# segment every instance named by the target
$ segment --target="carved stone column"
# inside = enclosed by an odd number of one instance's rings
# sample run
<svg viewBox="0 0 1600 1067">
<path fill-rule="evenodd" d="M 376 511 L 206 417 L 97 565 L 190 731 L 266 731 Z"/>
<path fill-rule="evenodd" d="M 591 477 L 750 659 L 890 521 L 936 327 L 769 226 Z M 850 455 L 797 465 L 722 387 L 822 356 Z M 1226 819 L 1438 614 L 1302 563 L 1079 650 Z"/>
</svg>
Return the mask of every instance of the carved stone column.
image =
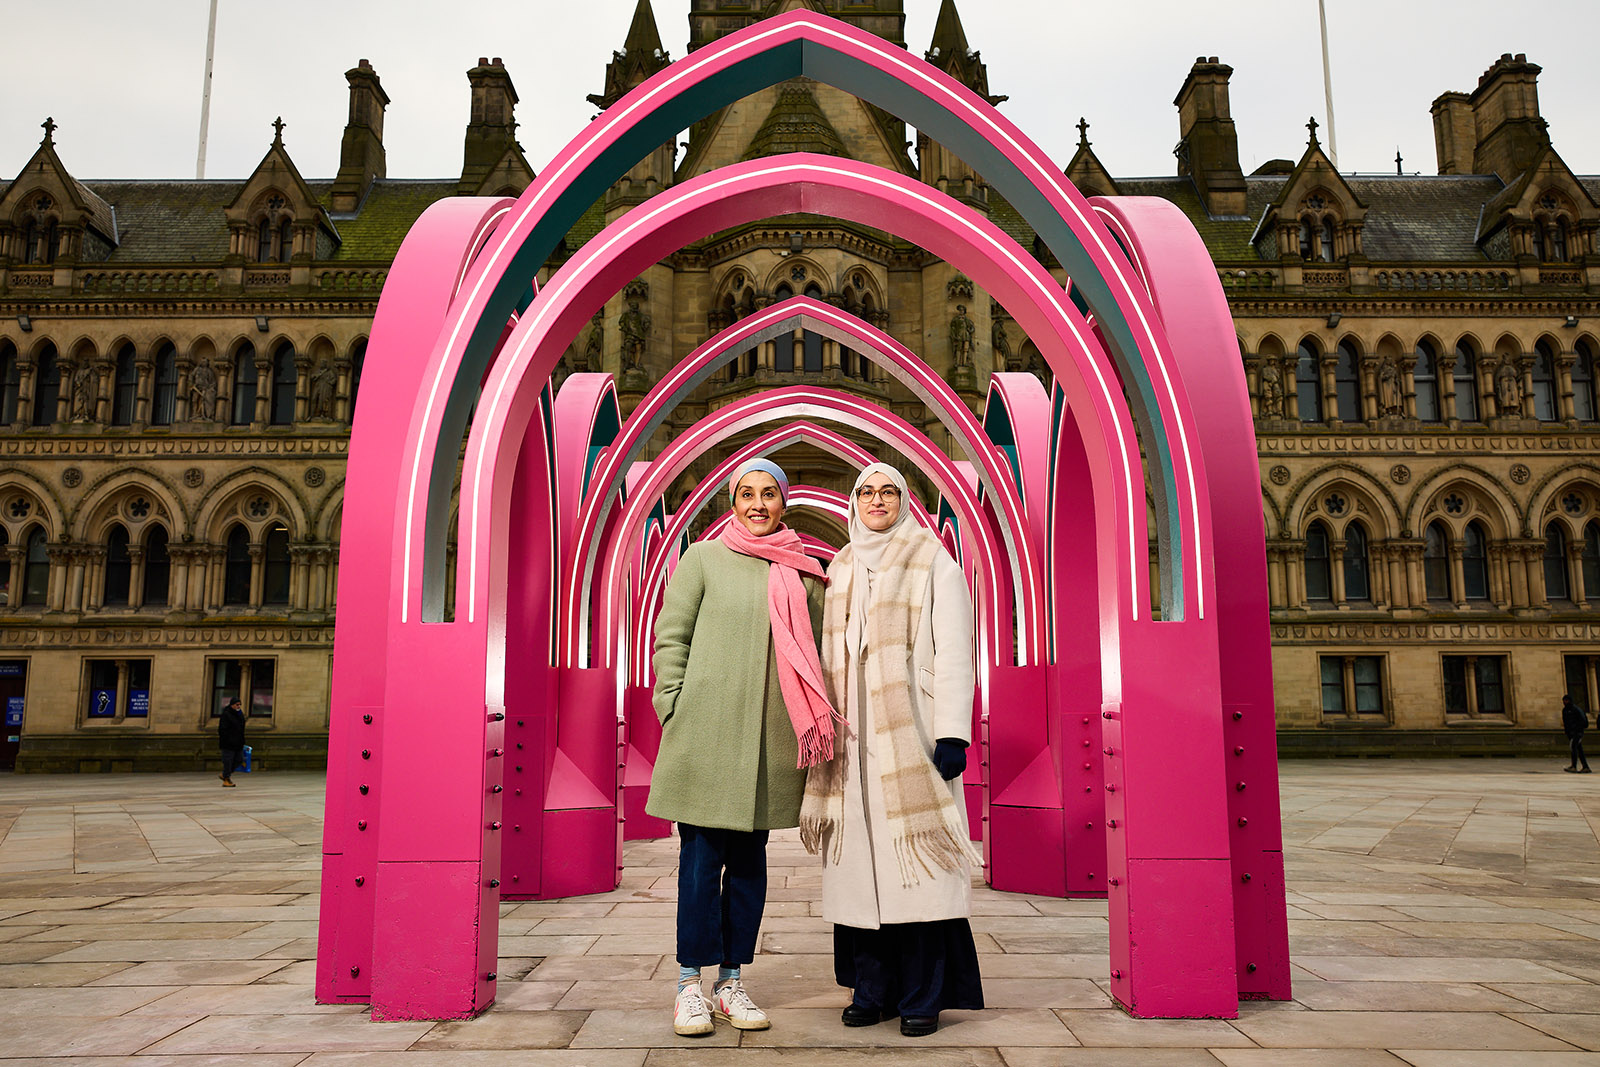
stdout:
<svg viewBox="0 0 1600 1067">
<path fill-rule="evenodd" d="M 1465 540 L 1451 540 L 1449 547 L 1449 559 L 1451 570 L 1451 599 L 1457 610 L 1465 607 L 1464 570 L 1464 561 Z"/>
<path fill-rule="evenodd" d="M 109 358 L 101 358 L 95 362 L 95 397 L 92 407 L 92 420 L 103 427 L 112 422 L 113 394 L 115 387 L 115 361 Z"/>
<path fill-rule="evenodd" d="M 304 423 L 309 416 L 309 398 L 311 361 L 309 353 L 297 351 L 294 360 L 296 371 L 296 383 L 294 417 L 296 423 Z"/>
<path fill-rule="evenodd" d="M 256 391 L 254 412 L 252 421 L 253 427 L 262 428 L 270 422 L 270 407 L 274 383 L 272 373 L 273 365 L 271 357 L 258 355 L 255 361 L 256 375 Z"/>
<path fill-rule="evenodd" d="M 128 550 L 130 558 L 130 579 L 128 601 L 130 609 L 137 610 L 143 606 L 143 583 L 145 567 L 145 550 L 143 544 L 130 544 Z"/>
<path fill-rule="evenodd" d="M 1441 408 L 1441 417 L 1446 424 L 1453 425 L 1458 418 L 1456 402 L 1454 373 L 1456 358 L 1454 351 L 1439 354 L 1436 360 Z"/>
<path fill-rule="evenodd" d="M 321 611 L 326 608 L 329 598 L 329 564 L 332 551 L 325 546 L 319 546 L 311 552 L 311 568 L 308 606 L 310 610 Z"/>
<path fill-rule="evenodd" d="M 1572 379 L 1572 371 L 1577 359 L 1576 351 L 1564 351 L 1555 356 L 1554 367 L 1557 380 L 1556 385 L 1557 396 L 1556 415 L 1558 419 L 1575 424 L 1577 418 L 1575 408 L 1574 395 L 1575 391 Z"/>
<path fill-rule="evenodd" d="M 290 550 L 291 564 L 290 591 L 290 610 L 305 611 L 309 602 L 309 591 L 312 549 L 310 545 L 293 545 Z"/>
<path fill-rule="evenodd" d="M 137 373 L 134 410 L 132 414 L 132 422 L 135 430 L 141 430 L 147 427 L 150 421 L 152 406 L 152 393 L 154 377 L 154 360 L 147 351 L 144 356 L 137 359 L 135 364 Z"/>
<path fill-rule="evenodd" d="M 1344 555 L 1348 542 L 1342 538 L 1330 540 L 1329 549 L 1330 575 L 1330 599 L 1336 608 L 1346 608 L 1345 566 Z"/>
<path fill-rule="evenodd" d="M 36 369 L 37 365 L 33 359 L 19 354 L 17 363 L 19 379 L 16 421 L 12 424 L 14 428 L 20 430 L 30 425 L 33 417 L 33 401 Z"/>
<path fill-rule="evenodd" d="M 1319 380 L 1322 390 L 1322 413 L 1324 422 L 1330 422 L 1336 419 L 1344 421 L 1357 421 L 1338 410 L 1336 373 L 1337 363 L 1337 348 L 1333 352 L 1325 354 L 1319 359 Z"/>
<path fill-rule="evenodd" d="M 6 582 L 0 586 L 0 595 L 4 596 L 4 607 L 13 609 L 19 605 L 22 596 L 26 562 L 26 550 L 23 544 L 12 544 L 6 548 L 8 567 Z"/>
<path fill-rule="evenodd" d="M 249 546 L 249 554 L 251 562 L 251 575 L 249 601 L 251 607 L 259 608 L 263 601 L 264 577 L 264 543 L 258 542 L 252 542 Z"/>
<path fill-rule="evenodd" d="M 1567 543 L 1566 550 L 1567 558 L 1564 562 L 1569 578 L 1570 597 L 1575 607 L 1581 610 L 1588 609 L 1583 562 L 1584 543 L 1580 541 Z"/>
</svg>

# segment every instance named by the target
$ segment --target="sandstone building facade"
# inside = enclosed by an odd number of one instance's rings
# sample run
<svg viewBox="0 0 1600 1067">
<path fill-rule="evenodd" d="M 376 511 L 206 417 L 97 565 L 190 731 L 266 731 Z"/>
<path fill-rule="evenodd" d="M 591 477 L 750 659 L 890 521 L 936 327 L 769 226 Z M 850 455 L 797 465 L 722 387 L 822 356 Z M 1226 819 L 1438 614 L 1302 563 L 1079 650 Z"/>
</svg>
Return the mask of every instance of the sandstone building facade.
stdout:
<svg viewBox="0 0 1600 1067">
<path fill-rule="evenodd" d="M 1311 133 L 1297 155 L 1243 174 L 1228 100 L 1230 66 L 1202 56 L 1180 83 L 1176 174 L 1122 179 L 1095 155 L 1085 123 L 1067 174 L 1088 194 L 1161 196 L 1183 208 L 1205 238 L 1233 308 L 1256 419 L 1267 530 L 1279 723 L 1285 752 L 1552 751 L 1562 691 L 1600 705 L 1600 413 L 1596 361 L 1600 359 L 1600 179 L 1574 175 L 1553 148 L 1537 102 L 1537 65 L 1503 55 L 1472 89 L 1434 100 L 1437 175 L 1339 173 Z M 459 175 L 441 180 L 389 180 L 382 145 L 387 94 L 365 60 L 349 71 L 348 121 L 334 178 L 303 179 L 279 123 L 258 168 L 243 181 L 79 181 L 58 153 L 53 122 L 22 172 L 0 188 L 0 692 L 7 714 L 0 763 L 35 770 L 197 767 L 212 754 L 214 710 L 236 693 L 250 710 L 252 742 L 269 766 L 318 763 L 326 737 L 345 449 L 362 374 L 382 374 L 381 352 L 367 365 L 366 340 L 386 269 L 412 220 L 442 196 L 518 194 L 534 175 L 515 138 L 516 89 L 502 62 L 484 58 L 468 72 L 470 112 Z M 679 250 L 620 291 L 566 357 L 564 369 L 613 372 L 626 409 L 674 362 L 740 315 L 805 292 L 856 311 L 920 353 L 976 407 L 995 370 L 1046 372 L 1037 352 L 1002 306 L 915 244 L 862 225 L 797 215 L 737 228 Z M 1024 222 L 961 159 L 884 112 L 826 85 L 797 80 L 737 101 L 646 156 L 591 209 L 549 268 L 631 208 L 667 186 L 730 162 L 789 150 L 847 155 L 921 179 L 983 212 L 1043 258 Z M 749 352 L 684 405 L 661 439 L 719 405 L 771 384 L 818 380 L 865 395 L 950 443 L 916 399 L 860 355 L 806 333 Z M 690 49 L 795 5 L 810 6 L 906 45 L 900 0 L 689 0 Z M 643 0 L 592 101 L 603 109 L 670 61 L 649 0 Z M 990 100 L 989 73 L 947 0 L 924 55 Z M 801 449 L 783 455 L 795 481 L 841 489 L 851 476 L 833 457 Z M 844 532 L 822 516 L 796 514 L 801 529 L 838 542 Z"/>
</svg>

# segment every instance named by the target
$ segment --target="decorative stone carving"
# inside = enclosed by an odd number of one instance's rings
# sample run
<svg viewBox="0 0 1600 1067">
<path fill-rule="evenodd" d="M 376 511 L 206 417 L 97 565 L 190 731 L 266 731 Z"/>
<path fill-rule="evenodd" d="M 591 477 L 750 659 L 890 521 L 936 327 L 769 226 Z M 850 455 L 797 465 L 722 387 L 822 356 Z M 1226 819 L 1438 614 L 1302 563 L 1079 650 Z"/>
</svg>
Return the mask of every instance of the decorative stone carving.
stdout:
<svg viewBox="0 0 1600 1067">
<path fill-rule="evenodd" d="M 1279 464 L 1274 466 L 1269 473 L 1270 480 L 1275 484 L 1280 486 L 1285 485 L 1290 481 L 1291 475 L 1290 469 L 1283 465 Z"/>
<path fill-rule="evenodd" d="M 619 327 L 622 343 L 622 372 L 642 371 L 648 348 L 649 335 L 652 327 L 652 317 L 640 311 L 638 299 L 629 299 L 628 309 L 619 317 Z"/>
<path fill-rule="evenodd" d="M 68 467 L 61 472 L 61 483 L 67 488 L 76 488 L 83 482 L 83 474 L 80 468 L 74 467 Z"/>
<path fill-rule="evenodd" d="M 74 369 L 71 379 L 71 403 L 69 419 L 74 422 L 92 421 L 95 397 L 96 371 L 85 361 Z"/>
<path fill-rule="evenodd" d="M 1510 469 L 1509 476 L 1514 483 L 1520 485 L 1525 484 L 1531 479 L 1531 470 L 1527 465 L 1520 463 L 1515 463 Z"/>
<path fill-rule="evenodd" d="M 210 421 L 214 416 L 218 382 L 216 372 L 208 360 L 200 360 L 191 371 L 189 390 L 191 419 L 199 421 Z"/>
<path fill-rule="evenodd" d="M 957 305 L 956 314 L 950 319 L 949 336 L 952 358 L 956 367 L 965 367 L 970 363 L 975 342 L 976 323 L 968 316 L 965 305 Z"/>
<path fill-rule="evenodd" d="M 1260 378 L 1259 393 L 1261 414 L 1262 418 L 1277 418 L 1282 416 L 1283 390 L 1282 373 L 1276 363 L 1267 363 L 1262 369 Z"/>
<path fill-rule="evenodd" d="M 336 395 L 338 374 L 331 359 L 325 356 L 319 362 L 311 377 L 310 386 L 311 416 L 318 419 L 333 419 Z"/>
<path fill-rule="evenodd" d="M 970 300 L 974 294 L 974 287 L 972 281 L 963 275 L 958 274 L 947 283 L 947 295 L 950 300 L 963 299 Z"/>
<path fill-rule="evenodd" d="M 1523 396 L 1521 377 L 1512 361 L 1507 359 L 1501 361 L 1495 373 L 1496 395 L 1501 415 L 1513 415 L 1521 413 Z"/>
<path fill-rule="evenodd" d="M 1379 369 L 1378 391 L 1381 414 L 1385 416 L 1399 416 L 1403 414 L 1401 380 L 1400 371 L 1395 359 L 1391 357 L 1383 360 Z"/>
<path fill-rule="evenodd" d="M 1404 464 L 1396 464 L 1391 468 L 1390 475 L 1391 481 L 1398 485 L 1403 485 L 1408 483 L 1411 479 L 1412 473 L 1409 467 Z"/>
<path fill-rule="evenodd" d="M 186 487 L 192 488 L 196 488 L 203 484 L 205 480 L 205 473 L 200 467 L 189 467 L 184 471 L 183 478 L 183 482 Z"/>
<path fill-rule="evenodd" d="M 326 477 L 326 473 L 324 469 L 318 466 L 311 466 L 305 472 L 303 478 L 306 485 L 313 488 L 319 487 L 324 484 Z"/>
</svg>

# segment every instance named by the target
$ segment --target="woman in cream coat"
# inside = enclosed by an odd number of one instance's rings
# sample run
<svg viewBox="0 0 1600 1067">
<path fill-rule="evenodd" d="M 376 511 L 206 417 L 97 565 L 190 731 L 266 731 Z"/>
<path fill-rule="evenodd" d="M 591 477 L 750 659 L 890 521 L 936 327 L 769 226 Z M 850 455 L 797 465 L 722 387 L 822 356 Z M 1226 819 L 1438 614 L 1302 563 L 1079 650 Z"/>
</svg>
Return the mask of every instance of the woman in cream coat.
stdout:
<svg viewBox="0 0 1600 1067">
<path fill-rule="evenodd" d="M 857 479 L 850 506 L 850 542 L 833 561 L 825 603 L 821 657 L 832 703 L 844 712 L 853 732 L 840 732 L 835 759 L 810 770 L 800 825 L 805 846 L 823 856 L 823 913 L 835 926 L 836 978 L 854 994 L 842 1017 L 845 1026 L 866 1026 L 897 1014 L 907 1037 L 934 1033 L 940 1010 L 983 1008 L 981 981 L 970 925 L 971 873 L 981 863 L 970 842 L 960 783 L 970 737 L 974 687 L 972 605 L 962 571 L 933 533 L 910 520 L 907 481 L 894 467 L 873 463 Z"/>
</svg>

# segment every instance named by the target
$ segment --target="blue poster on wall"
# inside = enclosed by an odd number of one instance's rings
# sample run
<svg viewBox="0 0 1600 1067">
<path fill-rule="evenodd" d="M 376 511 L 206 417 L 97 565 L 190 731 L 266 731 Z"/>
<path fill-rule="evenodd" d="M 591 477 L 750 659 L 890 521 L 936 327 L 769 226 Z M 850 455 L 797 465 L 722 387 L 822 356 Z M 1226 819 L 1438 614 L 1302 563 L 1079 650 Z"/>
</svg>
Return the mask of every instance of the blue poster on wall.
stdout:
<svg viewBox="0 0 1600 1067">
<path fill-rule="evenodd" d="M 149 713 L 149 690 L 134 689 L 130 691 L 128 708 L 126 713 L 127 717 L 147 717 Z"/>
<path fill-rule="evenodd" d="M 114 709 L 115 689 L 91 689 L 88 717 L 114 717 Z"/>
<path fill-rule="evenodd" d="M 19 727 L 23 724 L 24 702 L 24 697 L 18 696 L 7 697 L 4 726 L 9 727 Z"/>
<path fill-rule="evenodd" d="M 23 661 L 0 661 L 0 677 L 24 677 L 25 665 Z"/>
</svg>

